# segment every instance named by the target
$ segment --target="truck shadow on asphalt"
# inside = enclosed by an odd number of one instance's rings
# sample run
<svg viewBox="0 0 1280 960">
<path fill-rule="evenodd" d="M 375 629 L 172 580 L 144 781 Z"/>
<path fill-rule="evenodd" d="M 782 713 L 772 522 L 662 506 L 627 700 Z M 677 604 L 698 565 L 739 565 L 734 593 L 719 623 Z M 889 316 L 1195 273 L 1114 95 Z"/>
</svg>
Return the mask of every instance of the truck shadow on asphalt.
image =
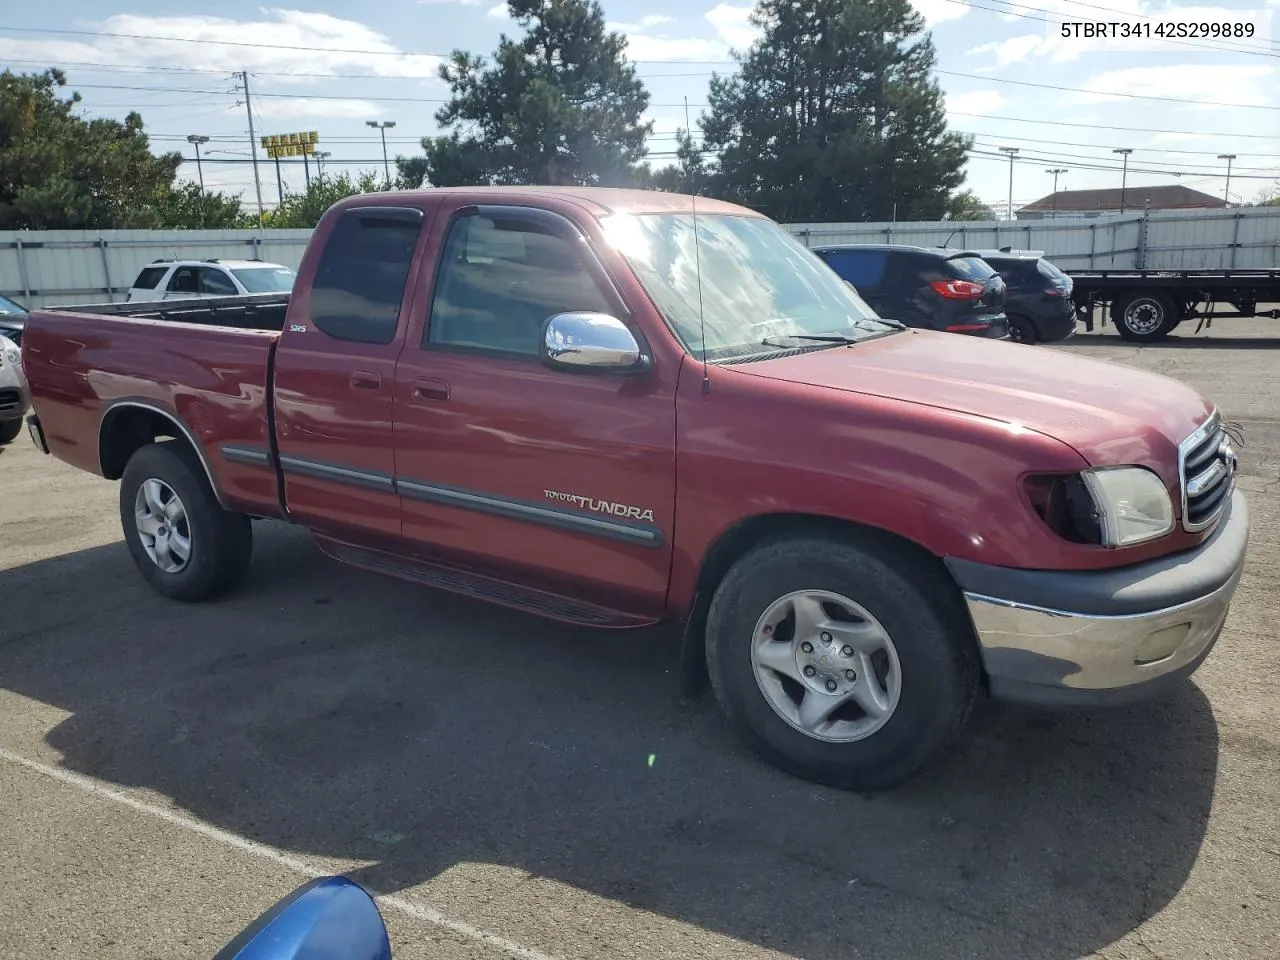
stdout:
<svg viewBox="0 0 1280 960">
<path fill-rule="evenodd" d="M 506 866 L 726 935 L 807 958 L 970 956 L 999 960 L 1074 958 L 1107 946 L 1168 905 L 1188 876 L 1206 832 L 1217 768 L 1218 734 L 1208 700 L 1192 683 L 1144 707 L 1059 717 L 985 706 L 969 743 L 937 770 L 901 789 L 871 797 L 816 787 L 774 771 L 738 745 L 710 699 L 679 703 L 674 672 L 678 640 L 673 630 L 615 633 L 567 628 L 344 568 L 320 556 L 300 531 L 261 523 L 250 582 L 221 603 L 193 607 L 162 600 L 142 584 L 120 543 L 6 571 L 6 613 L 0 632 L 0 685 L 72 713 L 46 736 L 67 768 L 111 783 L 157 790 L 203 821 L 291 852 L 373 861 L 352 876 L 382 892 L 404 890 L 469 861 Z"/>
</svg>

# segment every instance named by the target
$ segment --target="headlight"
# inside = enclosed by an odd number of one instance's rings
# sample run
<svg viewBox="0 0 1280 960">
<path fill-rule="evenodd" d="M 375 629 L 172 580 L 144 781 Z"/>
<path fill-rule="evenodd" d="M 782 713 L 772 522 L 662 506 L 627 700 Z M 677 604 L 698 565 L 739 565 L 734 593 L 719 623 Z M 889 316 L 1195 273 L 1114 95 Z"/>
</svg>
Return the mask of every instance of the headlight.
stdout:
<svg viewBox="0 0 1280 960">
<path fill-rule="evenodd" d="M 1163 483 L 1155 473 L 1143 467 L 1125 466 L 1085 470 L 1081 475 L 1097 507 L 1103 545 L 1110 547 L 1128 546 L 1165 535 L 1174 529 L 1173 504 Z"/>
</svg>

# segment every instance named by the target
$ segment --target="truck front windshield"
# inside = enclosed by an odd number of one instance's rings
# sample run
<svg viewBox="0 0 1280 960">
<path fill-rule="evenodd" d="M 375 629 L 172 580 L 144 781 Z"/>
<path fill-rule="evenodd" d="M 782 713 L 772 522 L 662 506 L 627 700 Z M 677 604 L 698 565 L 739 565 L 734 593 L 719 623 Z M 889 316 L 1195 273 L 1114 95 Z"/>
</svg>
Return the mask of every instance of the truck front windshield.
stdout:
<svg viewBox="0 0 1280 960">
<path fill-rule="evenodd" d="M 840 336 L 856 339 L 885 334 L 898 326 L 878 319 L 874 311 L 828 266 L 774 222 L 760 218 L 721 214 L 697 215 L 697 249 L 694 248 L 694 216 L 683 214 L 615 214 L 600 219 L 609 242 L 622 254 L 682 344 L 695 356 L 702 356 L 704 340 L 708 359 L 723 359 L 773 352 L 781 348 L 815 346 L 793 336 Z"/>
<path fill-rule="evenodd" d="M 282 267 L 254 267 L 252 268 L 236 268 L 231 271 L 250 294 L 287 292 L 291 292 L 296 276 L 293 271 Z"/>
</svg>

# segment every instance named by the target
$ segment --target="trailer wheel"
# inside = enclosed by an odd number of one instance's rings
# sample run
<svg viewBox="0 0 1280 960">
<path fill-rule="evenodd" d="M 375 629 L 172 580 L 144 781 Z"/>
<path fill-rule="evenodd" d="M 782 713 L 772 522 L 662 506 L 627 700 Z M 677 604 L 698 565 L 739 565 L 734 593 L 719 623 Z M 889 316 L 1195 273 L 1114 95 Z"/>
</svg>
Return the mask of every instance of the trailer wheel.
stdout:
<svg viewBox="0 0 1280 960">
<path fill-rule="evenodd" d="M 1164 338 L 1182 319 L 1179 310 L 1166 294 L 1156 291 L 1139 291 L 1119 296 L 1112 306 L 1112 319 L 1120 336 L 1125 340 L 1139 342 L 1152 342 Z"/>
</svg>

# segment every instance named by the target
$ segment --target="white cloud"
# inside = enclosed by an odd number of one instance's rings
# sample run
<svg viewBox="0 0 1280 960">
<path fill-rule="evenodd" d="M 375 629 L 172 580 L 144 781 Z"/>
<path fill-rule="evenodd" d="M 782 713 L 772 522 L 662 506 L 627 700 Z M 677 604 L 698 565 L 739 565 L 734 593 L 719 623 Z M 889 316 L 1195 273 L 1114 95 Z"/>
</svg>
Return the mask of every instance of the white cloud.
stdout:
<svg viewBox="0 0 1280 960">
<path fill-rule="evenodd" d="M 749 22 L 753 7 L 749 5 L 739 6 L 721 2 L 705 14 L 705 18 L 712 26 L 721 42 L 728 47 L 744 50 L 760 36 L 760 30 Z"/>
<path fill-rule="evenodd" d="M 1141 67 L 1107 71 L 1089 78 L 1080 85 L 1087 92 L 1066 94 L 1067 101 L 1086 102 L 1113 102 L 1130 97 L 1116 97 L 1115 93 L 1149 97 L 1165 97 L 1193 100 L 1206 105 L 1226 103 L 1236 105 L 1270 105 L 1277 85 L 1275 79 L 1276 69 L 1264 64 L 1245 64 L 1223 65 L 1196 64 Z M 1274 122 L 1274 115 L 1266 121 Z"/>
<path fill-rule="evenodd" d="M 945 96 L 945 103 L 948 112 L 960 114 L 989 114 L 999 110 L 1009 102 L 1001 92 L 994 90 L 977 90 L 958 94 L 949 94 Z"/>
<path fill-rule="evenodd" d="M 455 4 L 463 6 L 477 6 L 482 0 L 417 0 L 417 3 L 424 5 L 434 5 Z"/>
<path fill-rule="evenodd" d="M 486 17 L 492 19 L 511 19 L 509 13 L 507 2 L 501 2 L 488 9 L 486 13 Z"/>
<path fill-rule="evenodd" d="M 965 16 L 970 10 L 968 3 L 951 0 L 912 0 L 912 6 L 924 17 L 927 26 L 931 28 L 940 23 Z"/>
<path fill-rule="evenodd" d="M 974 55 L 994 54 L 995 66 L 1005 66 L 1025 60 L 1045 42 L 1039 35 L 1020 35 L 1000 41 L 986 43 L 967 50 L 965 54 Z"/>
<path fill-rule="evenodd" d="M 279 120 L 296 118 L 365 119 L 378 115 L 381 108 L 372 102 L 358 99 L 313 100 L 302 98 L 258 98 L 254 99 L 254 117 Z"/>
<path fill-rule="evenodd" d="M 105 36 L 75 43 L 53 40 L 0 38 L 0 57 L 140 64 L 150 66 L 177 66 L 232 71 L 327 74 L 356 72 L 382 76 L 417 76 L 434 78 L 440 58 L 403 53 L 387 36 L 360 22 L 319 13 L 268 7 L 260 20 L 241 20 L 212 16 L 149 17 L 126 14 L 110 16 L 97 26 L 103 33 L 130 34 L 135 37 Z M 142 37 L 174 38 L 170 40 L 137 39 Z M 300 49 L 281 49 L 264 43 Z M 351 50 L 373 51 L 369 53 L 343 52 Z M 220 42 L 174 42 L 191 40 Z"/>
</svg>

